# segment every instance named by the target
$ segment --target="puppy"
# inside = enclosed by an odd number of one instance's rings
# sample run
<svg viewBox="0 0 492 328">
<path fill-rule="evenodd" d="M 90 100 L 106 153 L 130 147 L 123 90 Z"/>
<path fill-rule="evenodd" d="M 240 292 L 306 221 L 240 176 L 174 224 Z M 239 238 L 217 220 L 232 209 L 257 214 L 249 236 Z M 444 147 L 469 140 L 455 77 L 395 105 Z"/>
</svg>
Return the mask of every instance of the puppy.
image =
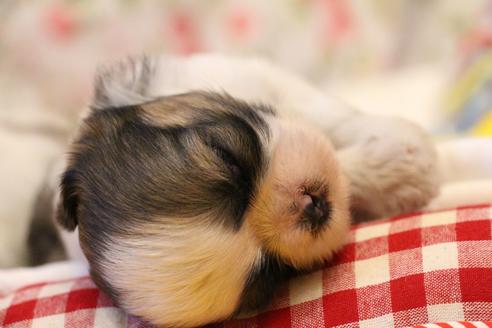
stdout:
<svg viewBox="0 0 492 328">
<path fill-rule="evenodd" d="M 329 259 L 343 245 L 352 214 L 357 221 L 404 213 L 423 207 L 437 192 L 436 155 L 432 143 L 419 127 L 399 119 L 369 116 L 343 105 L 290 74 L 259 60 L 232 58 L 213 55 L 201 55 L 187 58 L 149 57 L 130 59 L 100 71 L 96 79 L 93 103 L 83 119 L 70 145 L 60 182 L 61 187 L 56 202 L 56 219 L 66 230 L 75 231 L 95 282 L 121 307 L 155 325 L 191 327 L 225 319 L 241 310 L 261 307 L 268 303 L 278 285 L 296 272 L 309 270 Z"/>
</svg>

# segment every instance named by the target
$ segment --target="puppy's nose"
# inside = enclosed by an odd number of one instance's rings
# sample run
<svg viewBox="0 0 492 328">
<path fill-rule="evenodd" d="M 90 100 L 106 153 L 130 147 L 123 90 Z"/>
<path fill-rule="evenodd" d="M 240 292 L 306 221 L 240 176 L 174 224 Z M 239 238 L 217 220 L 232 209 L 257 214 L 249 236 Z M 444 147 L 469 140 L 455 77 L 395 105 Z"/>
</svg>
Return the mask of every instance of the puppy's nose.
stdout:
<svg viewBox="0 0 492 328">
<path fill-rule="evenodd" d="M 304 195 L 303 208 L 301 216 L 300 223 L 304 228 L 306 228 L 312 232 L 316 232 L 320 230 L 325 224 L 328 220 L 330 216 L 331 212 L 331 207 L 329 203 L 326 199 L 326 195 L 307 194 Z"/>
</svg>

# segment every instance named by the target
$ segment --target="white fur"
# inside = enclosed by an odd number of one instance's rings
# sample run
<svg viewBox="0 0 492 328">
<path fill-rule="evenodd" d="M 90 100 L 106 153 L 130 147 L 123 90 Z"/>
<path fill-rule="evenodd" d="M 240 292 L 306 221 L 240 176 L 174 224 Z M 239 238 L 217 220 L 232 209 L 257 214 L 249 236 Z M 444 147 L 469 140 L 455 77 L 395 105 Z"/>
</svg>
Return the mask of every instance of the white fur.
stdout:
<svg viewBox="0 0 492 328">
<path fill-rule="evenodd" d="M 107 266 L 103 268 L 102 274 L 113 283 L 127 291 L 119 300 L 121 306 L 155 324 L 176 327 L 200 326 L 213 321 L 223 320 L 229 316 L 237 306 L 240 299 L 244 283 L 248 273 L 261 255 L 259 244 L 254 242 L 254 238 L 248 224 L 236 233 L 215 227 L 199 226 L 192 224 L 188 226 L 168 226 L 156 225 L 154 231 L 146 231 L 150 236 L 154 236 L 155 240 L 147 238 L 140 240 L 126 238 L 112 241 L 113 247 L 104 254 Z M 162 231 L 169 233 L 164 237 Z"/>
<path fill-rule="evenodd" d="M 431 202 L 426 208 L 432 210 L 460 206 L 464 205 L 492 203 L 492 138 L 477 138 L 470 137 L 466 138 L 454 139 L 438 143 L 438 150 L 441 174 L 444 183 L 441 189 L 440 195 Z"/>
</svg>

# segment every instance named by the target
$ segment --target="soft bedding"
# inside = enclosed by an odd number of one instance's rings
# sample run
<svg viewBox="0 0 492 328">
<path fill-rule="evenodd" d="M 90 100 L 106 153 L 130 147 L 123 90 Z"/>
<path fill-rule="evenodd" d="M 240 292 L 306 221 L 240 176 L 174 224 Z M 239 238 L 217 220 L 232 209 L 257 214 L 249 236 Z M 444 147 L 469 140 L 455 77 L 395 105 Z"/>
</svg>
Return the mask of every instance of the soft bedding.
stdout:
<svg viewBox="0 0 492 328">
<path fill-rule="evenodd" d="M 211 327 L 400 327 L 426 324 L 430 322 L 454 322 L 426 327 L 484 327 L 491 326 L 490 322 L 460 324 L 456 321 L 490 320 L 492 316 L 492 206 L 487 204 L 413 214 L 355 226 L 351 230 L 349 242 L 333 261 L 320 270 L 294 279 L 282 289 L 272 305 L 265 312 L 245 315 Z M 73 279 L 27 286 L 0 298 L 0 323 L 5 327 L 146 327 L 144 323 L 116 308 L 88 277 L 79 277 Z"/>
</svg>

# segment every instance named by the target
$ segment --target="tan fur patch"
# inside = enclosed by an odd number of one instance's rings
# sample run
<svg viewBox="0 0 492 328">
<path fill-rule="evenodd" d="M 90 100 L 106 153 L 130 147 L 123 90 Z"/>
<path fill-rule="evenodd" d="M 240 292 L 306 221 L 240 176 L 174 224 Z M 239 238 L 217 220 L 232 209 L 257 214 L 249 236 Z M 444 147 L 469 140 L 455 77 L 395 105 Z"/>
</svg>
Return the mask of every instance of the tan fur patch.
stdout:
<svg viewBox="0 0 492 328">
<path fill-rule="evenodd" d="M 176 326 L 196 326 L 223 319 L 231 315 L 238 305 L 248 273 L 255 262 L 259 259 L 260 251 L 249 227 L 245 224 L 238 233 L 228 232 L 216 226 L 196 225 L 164 227 L 159 225 L 147 227 L 145 232 L 149 237 L 138 239 L 114 240 L 112 249 L 105 254 L 108 261 L 105 265 L 103 276 L 110 278 L 113 286 L 122 291 L 121 305 L 132 313 L 146 318 L 157 324 Z"/>
<path fill-rule="evenodd" d="M 140 105 L 143 110 L 143 118 L 145 122 L 151 125 L 164 126 L 183 125 L 192 124 L 196 117 L 197 111 L 211 111 L 221 113 L 234 111 L 234 109 L 229 107 L 225 104 L 222 106 L 202 92 L 190 92 L 190 93 L 175 95 L 166 97 L 164 101 L 154 101 Z M 224 95 L 225 99 L 230 99 L 228 96 Z"/>
<path fill-rule="evenodd" d="M 323 259 L 329 258 L 343 244 L 350 221 L 348 186 L 338 166 L 333 148 L 325 137 L 318 133 L 294 124 L 281 122 L 275 138 L 269 170 L 258 193 L 248 217 L 256 235 L 264 246 L 273 253 L 279 254 L 297 268 L 306 268 Z M 304 188 L 309 188 L 320 183 L 328 189 L 328 200 L 332 207 L 332 212 L 326 228 L 317 237 L 301 229 L 297 225 L 300 214 L 298 206 L 300 191 Z"/>
</svg>

